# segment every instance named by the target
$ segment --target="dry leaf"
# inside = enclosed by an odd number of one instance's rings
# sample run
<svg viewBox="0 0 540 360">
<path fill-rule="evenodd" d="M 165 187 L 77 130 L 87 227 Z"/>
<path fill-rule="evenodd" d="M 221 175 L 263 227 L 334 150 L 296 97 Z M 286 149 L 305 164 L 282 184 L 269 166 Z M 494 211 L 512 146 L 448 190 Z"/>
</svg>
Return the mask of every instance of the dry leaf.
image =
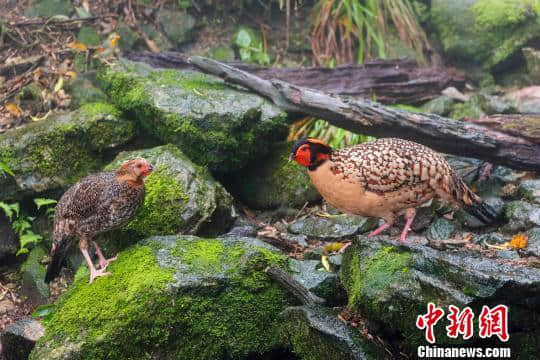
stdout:
<svg viewBox="0 0 540 360">
<path fill-rule="evenodd" d="M 329 264 L 328 256 L 324 255 L 321 258 L 321 262 L 323 266 L 328 272 L 332 272 L 332 268 L 330 262 Z"/>
<path fill-rule="evenodd" d="M 67 46 L 72 49 L 76 50 L 80 52 L 86 52 L 88 51 L 88 47 L 84 44 L 80 42 L 73 41 L 73 42 L 68 43 L 68 45 Z"/>
<path fill-rule="evenodd" d="M 56 93 L 62 89 L 64 82 L 63 78 L 64 77 L 60 76 L 54 87 L 53 92 Z"/>
<path fill-rule="evenodd" d="M 110 43 L 112 48 L 118 47 L 117 46 L 118 41 L 121 37 L 118 34 L 114 34 L 111 38 Z"/>
<path fill-rule="evenodd" d="M 525 249 L 527 246 L 528 240 L 528 236 L 524 234 L 520 233 L 519 233 L 515 235 L 514 235 L 511 240 L 508 244 L 508 246 L 513 248 L 516 249 Z"/>
<path fill-rule="evenodd" d="M 328 254 L 333 252 L 337 252 L 342 248 L 344 244 L 339 242 L 333 242 L 323 246 L 323 252 L 324 254 Z"/>
<path fill-rule="evenodd" d="M 77 73 L 74 71 L 70 70 L 66 72 L 65 75 L 68 76 L 73 79 L 77 77 Z"/>
<path fill-rule="evenodd" d="M 16 117 L 18 117 L 22 115 L 22 111 L 18 105 L 13 103 L 6 103 L 5 105 L 5 109 L 12 115 Z"/>
</svg>

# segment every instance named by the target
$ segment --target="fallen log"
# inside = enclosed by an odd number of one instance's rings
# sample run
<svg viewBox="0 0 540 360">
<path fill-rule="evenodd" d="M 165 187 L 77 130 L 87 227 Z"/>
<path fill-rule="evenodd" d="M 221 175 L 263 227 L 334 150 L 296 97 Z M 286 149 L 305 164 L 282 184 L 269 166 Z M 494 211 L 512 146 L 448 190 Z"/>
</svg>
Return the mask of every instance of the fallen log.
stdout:
<svg viewBox="0 0 540 360">
<path fill-rule="evenodd" d="M 482 125 L 491 129 L 526 139 L 536 144 L 540 144 L 540 115 L 526 114 L 503 114 L 499 115 L 492 115 L 486 116 L 476 119 L 464 119 L 467 121 L 473 122 Z"/>
<path fill-rule="evenodd" d="M 200 70 L 221 77 L 227 81 L 247 88 L 269 99 L 288 112 L 306 114 L 321 118 L 336 126 L 358 133 L 380 137 L 388 137 L 392 136 L 419 142 L 439 151 L 456 155 L 474 157 L 497 164 L 505 165 L 516 169 L 540 171 L 540 145 L 523 138 L 497 131 L 475 123 L 457 121 L 432 114 L 414 113 L 392 108 L 357 96 L 332 95 L 319 91 L 298 86 L 279 80 L 266 80 L 226 64 L 203 57 L 194 56 L 189 61 Z"/>
<path fill-rule="evenodd" d="M 436 68 L 418 67 L 414 61 L 405 59 L 395 59 L 393 60 L 374 60 L 361 65 L 345 65 L 332 69 L 320 67 L 300 68 L 296 67 L 288 68 L 264 67 L 238 62 L 225 62 L 230 65 L 264 79 L 279 79 L 295 85 L 319 90 L 332 94 L 356 96 L 373 99 L 386 104 L 402 103 L 407 104 L 415 104 L 439 96 L 442 90 L 450 86 L 463 89 L 465 82 L 465 77 L 454 68 Z M 148 52 L 127 53 L 127 59 L 144 62 L 154 67 L 187 69 L 191 67 L 185 55 L 173 52 L 154 53 Z"/>
</svg>

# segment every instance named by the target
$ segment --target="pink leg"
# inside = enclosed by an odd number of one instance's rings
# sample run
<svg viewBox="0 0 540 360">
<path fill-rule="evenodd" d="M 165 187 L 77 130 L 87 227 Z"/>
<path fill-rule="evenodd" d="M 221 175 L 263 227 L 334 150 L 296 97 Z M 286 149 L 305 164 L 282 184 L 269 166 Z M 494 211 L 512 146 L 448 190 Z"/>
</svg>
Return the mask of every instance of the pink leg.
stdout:
<svg viewBox="0 0 540 360">
<path fill-rule="evenodd" d="M 406 223 L 401 234 L 400 238 L 400 242 L 406 242 L 406 238 L 409 231 L 410 231 L 410 227 L 413 221 L 416 214 L 416 210 L 414 209 L 407 209 L 406 216 Z"/>
<path fill-rule="evenodd" d="M 105 269 L 96 270 L 90 257 L 88 253 L 87 246 L 87 242 L 84 238 L 79 242 L 79 246 L 82 253 L 87 263 L 90 270 L 90 281 L 89 281 L 91 284 L 96 277 L 109 275 L 112 273 L 106 272 L 105 273 Z"/>
<path fill-rule="evenodd" d="M 94 246 L 96 250 L 97 255 L 99 260 L 100 268 L 102 269 L 106 269 L 106 268 L 111 262 L 116 260 L 117 258 L 116 256 L 109 259 L 106 259 L 103 254 L 100 248 L 96 242 L 94 241 L 92 241 Z"/>
<path fill-rule="evenodd" d="M 339 251 L 339 253 L 344 253 L 347 248 L 352 245 L 352 242 L 346 242 L 341 248 Z"/>
<path fill-rule="evenodd" d="M 391 226 L 387 223 L 384 223 L 384 224 L 380 226 L 369 234 L 368 237 L 373 237 L 379 234 L 390 227 Z"/>
</svg>

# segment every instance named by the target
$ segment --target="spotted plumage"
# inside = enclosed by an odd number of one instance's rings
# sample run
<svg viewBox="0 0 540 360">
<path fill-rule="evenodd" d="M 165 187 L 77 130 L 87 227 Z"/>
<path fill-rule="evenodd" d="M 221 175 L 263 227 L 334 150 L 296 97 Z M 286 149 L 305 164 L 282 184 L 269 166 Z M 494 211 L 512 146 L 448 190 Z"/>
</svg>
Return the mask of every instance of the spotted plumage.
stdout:
<svg viewBox="0 0 540 360">
<path fill-rule="evenodd" d="M 344 212 L 365 216 L 383 218 L 386 223 L 370 235 L 376 235 L 393 224 L 399 215 L 406 215 L 407 223 L 400 240 L 404 240 L 414 217 L 416 208 L 432 198 L 436 197 L 456 206 L 461 206 L 487 223 L 496 217 L 495 212 L 467 187 L 441 155 L 425 146 L 410 141 L 392 138 L 385 138 L 344 149 L 334 150 L 319 140 L 307 139 L 298 141 L 293 148 L 291 155 L 298 163 L 308 168 L 308 173 L 315 186 L 327 202 Z"/>
<path fill-rule="evenodd" d="M 98 245 L 94 242 L 94 238 L 98 235 L 125 225 L 134 217 L 137 211 L 143 203 L 145 191 L 143 179 L 154 169 L 145 159 L 138 158 L 127 162 L 114 172 L 106 172 L 89 175 L 81 180 L 66 191 L 57 204 L 55 212 L 53 232 L 52 259 L 48 267 L 45 281 L 49 282 L 57 276 L 60 271 L 62 263 L 70 247 L 76 238 L 80 238 L 79 245 L 91 271 L 91 282 L 96 276 L 108 275 L 104 271 L 109 262 L 115 259 L 105 259 Z M 89 241 L 93 241 L 100 263 L 101 270 L 95 269 L 87 251 Z"/>
</svg>

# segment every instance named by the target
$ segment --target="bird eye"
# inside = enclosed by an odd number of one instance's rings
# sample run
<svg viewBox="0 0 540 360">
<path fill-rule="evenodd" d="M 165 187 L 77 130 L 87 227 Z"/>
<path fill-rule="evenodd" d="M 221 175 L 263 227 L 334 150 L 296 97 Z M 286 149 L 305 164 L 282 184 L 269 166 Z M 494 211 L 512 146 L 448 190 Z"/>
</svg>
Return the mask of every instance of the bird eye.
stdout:
<svg viewBox="0 0 540 360">
<path fill-rule="evenodd" d="M 138 164 L 137 167 L 137 168 L 141 168 L 142 166 L 142 164 Z"/>
</svg>

